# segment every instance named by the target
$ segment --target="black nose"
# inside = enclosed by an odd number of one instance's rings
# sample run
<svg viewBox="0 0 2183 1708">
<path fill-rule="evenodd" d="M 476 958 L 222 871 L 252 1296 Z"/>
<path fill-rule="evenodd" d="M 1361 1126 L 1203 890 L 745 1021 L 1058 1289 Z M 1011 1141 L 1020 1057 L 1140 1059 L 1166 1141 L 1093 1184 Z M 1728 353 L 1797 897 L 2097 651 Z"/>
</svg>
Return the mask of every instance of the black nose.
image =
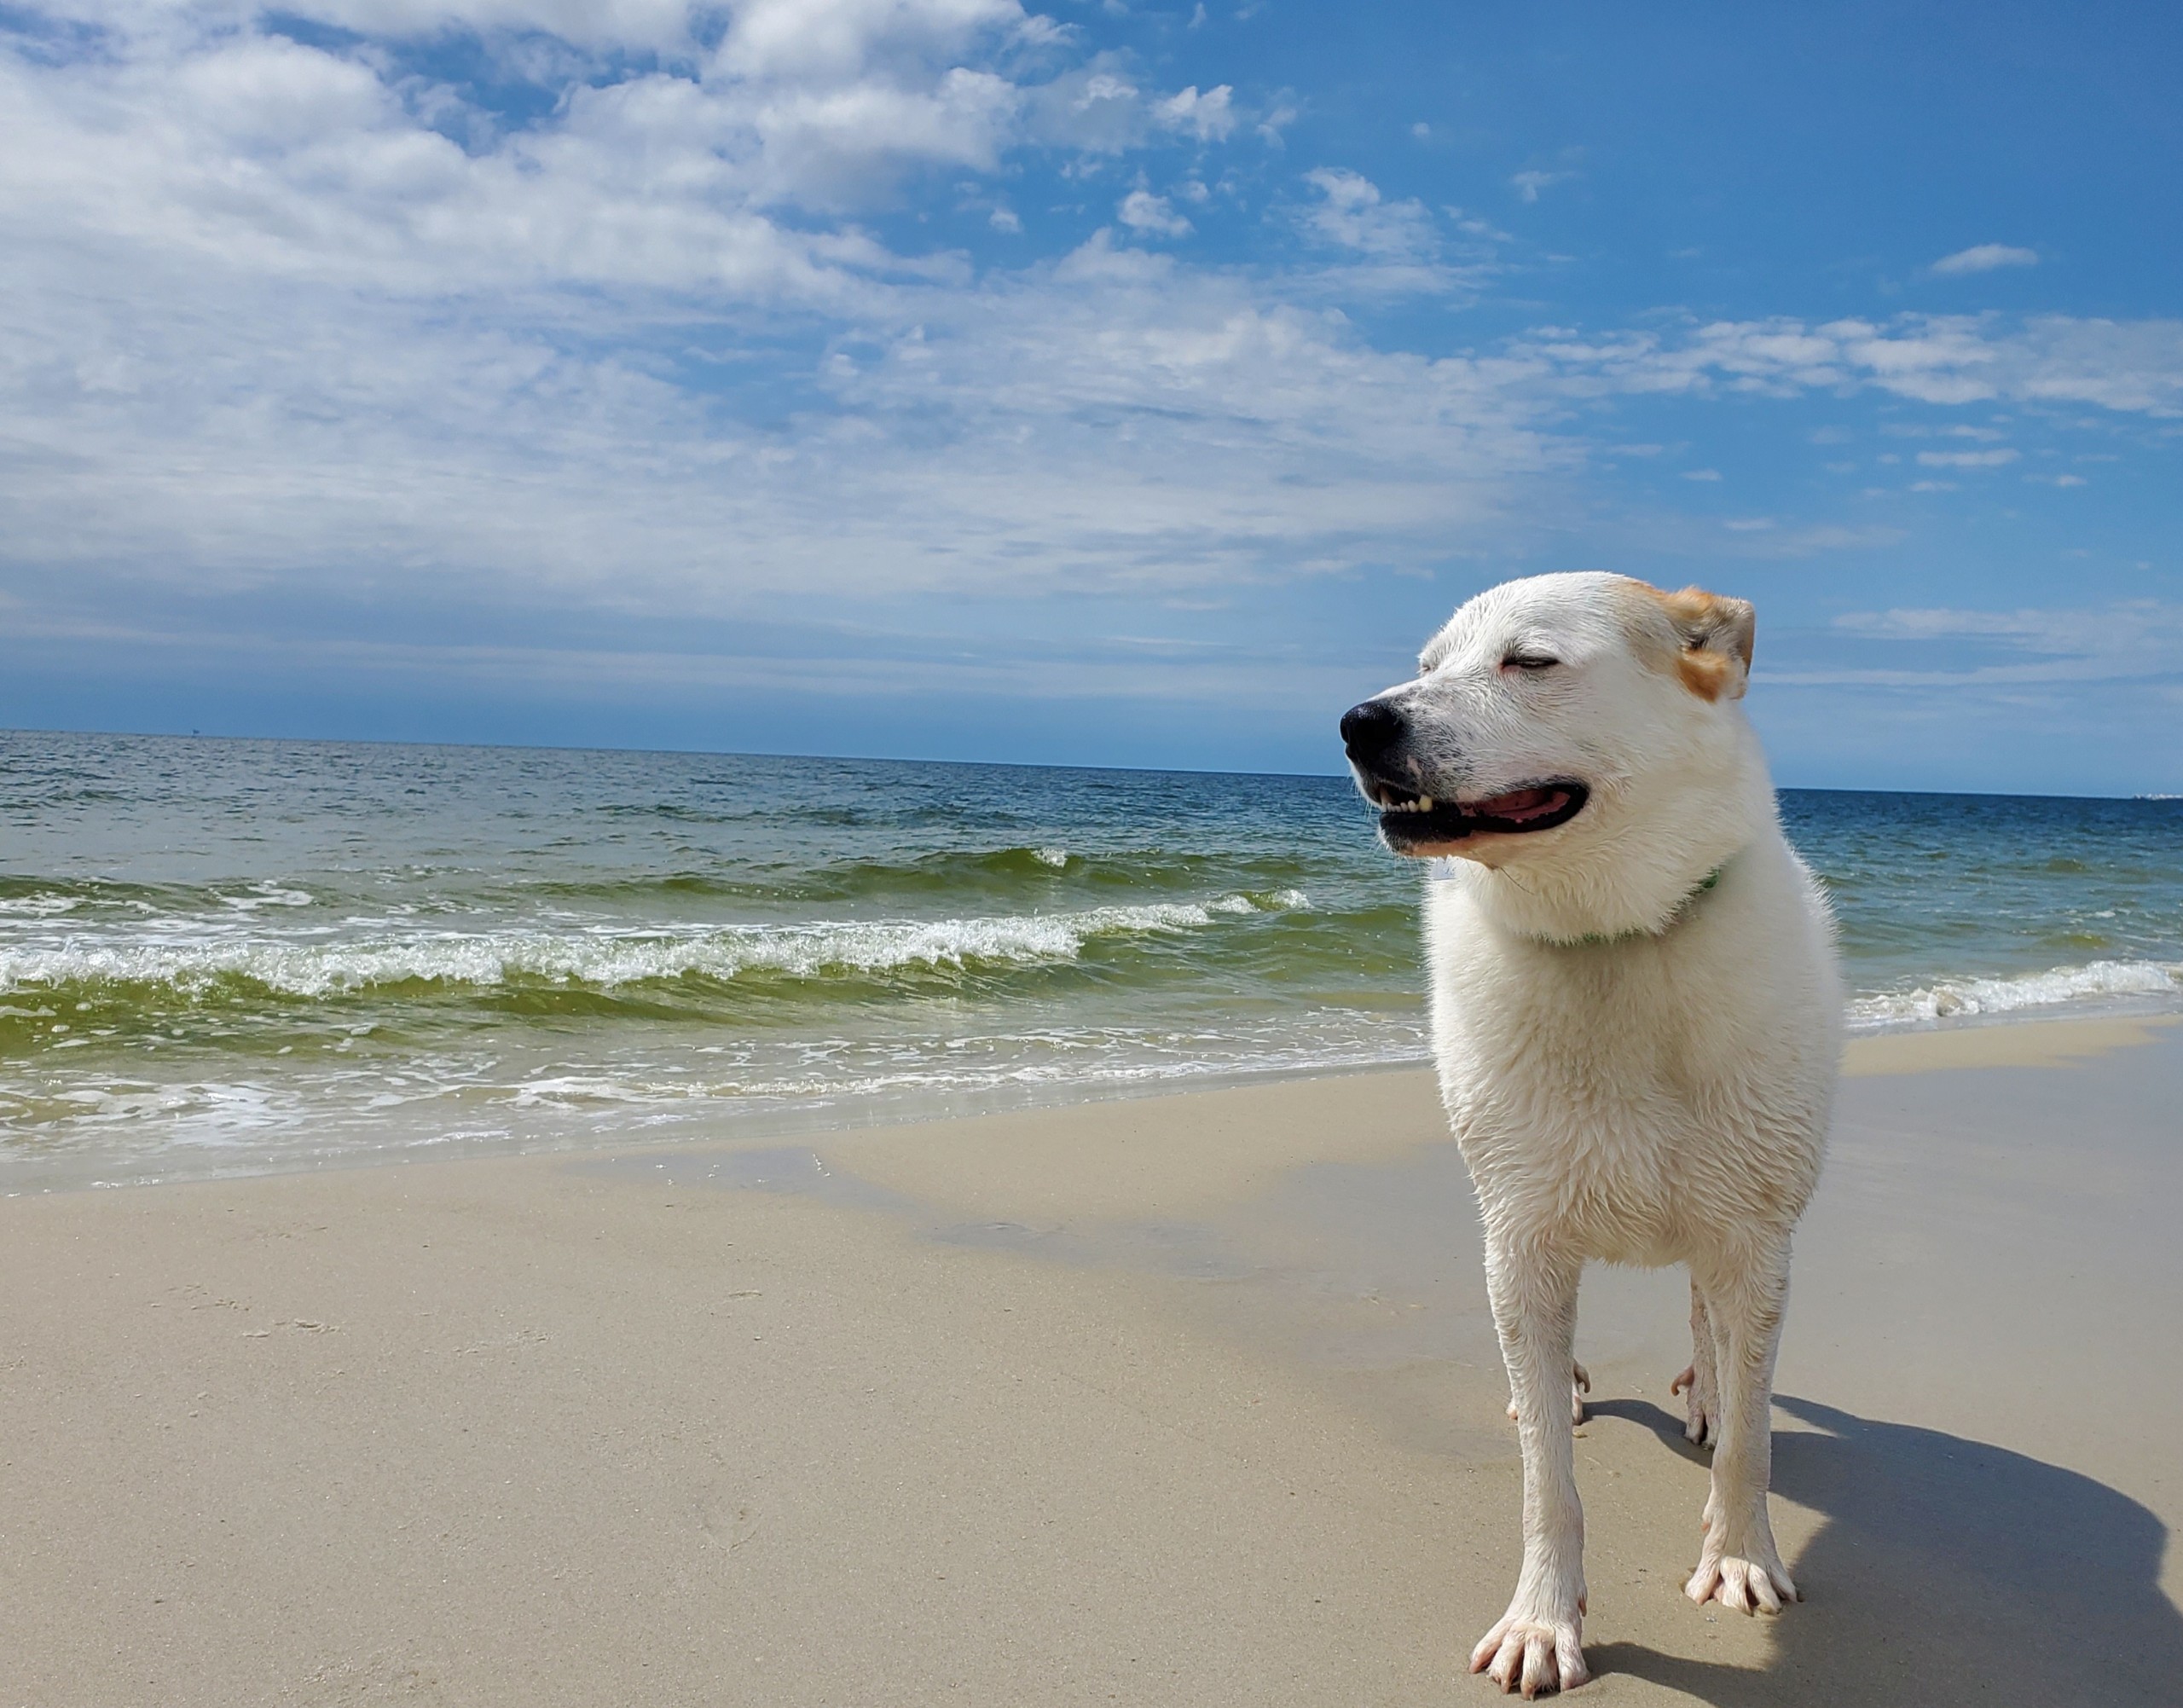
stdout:
<svg viewBox="0 0 2183 1708">
<path fill-rule="evenodd" d="M 1403 734 L 1406 725 L 1401 713 L 1386 700 L 1375 698 L 1352 707 L 1340 720 L 1340 732 L 1348 756 L 1361 763 L 1384 755 Z"/>
</svg>

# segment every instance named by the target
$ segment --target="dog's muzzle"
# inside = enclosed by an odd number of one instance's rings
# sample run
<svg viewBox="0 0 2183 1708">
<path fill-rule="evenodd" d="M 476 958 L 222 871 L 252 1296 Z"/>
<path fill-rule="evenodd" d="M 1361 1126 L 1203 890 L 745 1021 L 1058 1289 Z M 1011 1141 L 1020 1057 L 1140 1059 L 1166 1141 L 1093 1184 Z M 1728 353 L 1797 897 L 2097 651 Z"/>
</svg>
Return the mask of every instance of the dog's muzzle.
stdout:
<svg viewBox="0 0 2183 1708">
<path fill-rule="evenodd" d="M 1383 698 L 1362 702 L 1345 714 L 1340 724 L 1345 749 L 1363 793 L 1381 810 L 1380 829 L 1387 845 L 1398 854 L 1440 854 L 1474 836 L 1526 834 L 1554 829 L 1576 817 L 1589 800 L 1589 785 L 1571 777 L 1539 779 L 1481 798 L 1437 797 L 1425 791 L 1414 764 L 1402 764 L 1398 756 L 1410 727 L 1400 708 Z M 1410 773 L 1402 781 L 1392 774 L 1399 768 Z"/>
</svg>

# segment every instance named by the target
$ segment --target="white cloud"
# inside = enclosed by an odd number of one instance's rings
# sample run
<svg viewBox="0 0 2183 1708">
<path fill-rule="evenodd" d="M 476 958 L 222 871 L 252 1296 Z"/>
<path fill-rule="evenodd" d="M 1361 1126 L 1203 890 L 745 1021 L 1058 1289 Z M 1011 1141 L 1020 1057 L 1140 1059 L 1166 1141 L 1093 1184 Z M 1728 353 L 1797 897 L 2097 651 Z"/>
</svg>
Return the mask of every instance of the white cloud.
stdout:
<svg viewBox="0 0 2183 1708">
<path fill-rule="evenodd" d="M 900 171 L 925 165 L 958 166 L 988 172 L 995 169 L 1005 148 L 1013 140 L 1022 92 L 1005 79 L 989 72 L 953 67 L 922 88 L 903 89 L 881 81 L 862 80 L 834 88 L 798 89 L 772 94 L 754 109 L 754 119 L 767 170 L 757 187 L 759 200 L 789 200 L 808 206 L 856 208 L 887 190 Z"/>
<path fill-rule="evenodd" d="M 1152 111 L 1156 123 L 1170 130 L 1187 132 L 1201 142 L 1225 141 L 1233 130 L 1236 117 L 1230 100 L 1233 90 L 1225 84 L 1201 94 L 1194 84 L 1153 105 Z"/>
<path fill-rule="evenodd" d="M 1319 200 L 1307 207 L 1301 217 L 1307 229 L 1323 240 L 1376 260 L 1418 263 L 1429 260 L 1439 253 L 1439 241 L 1430 211 L 1414 198 L 1389 203 L 1370 180 L 1352 171 L 1321 167 L 1305 173 L 1305 181 L 1319 194 Z"/>
<path fill-rule="evenodd" d="M 1525 203 L 1536 203 L 1543 190 L 1572 177 L 1572 173 L 1533 170 L 1528 170 L 1514 174 L 1509 181 Z"/>
<path fill-rule="evenodd" d="M 1027 137 L 1049 145 L 1098 154 L 1115 154 L 1138 144 L 1153 130 L 1173 129 L 1155 124 L 1151 101 L 1120 61 L 1103 57 L 1056 77 L 1032 93 L 1028 107 Z"/>
<path fill-rule="evenodd" d="M 0 231 L 22 250 L 58 254 L 88 240 L 263 277 L 316 278 L 333 287 L 420 292 L 612 284 L 675 290 L 723 289 L 747 300 L 844 301 L 865 275 L 918 270 L 854 229 L 785 224 L 766 210 L 785 200 L 815 206 L 863 199 L 912 165 L 989 165 L 999 145 L 1014 97 L 992 73 L 950 67 L 918 90 L 860 84 L 750 95 L 663 72 L 571 88 L 557 122 L 466 149 L 414 110 L 406 80 L 357 59 L 275 38 L 229 32 L 182 41 L 130 39 L 109 56 L 54 69 L 0 53 Z"/>
<path fill-rule="evenodd" d="M 692 46 L 692 8 L 688 0 L 301 0 L 278 9 L 283 14 L 376 38 L 417 38 L 457 28 L 484 33 L 541 32 L 585 48 L 642 48 L 670 51 Z M 104 26 L 149 31 L 161 23 L 235 27 L 258 17 L 260 9 L 246 3 L 175 3 L 164 0 L 136 4 L 66 0 L 39 8 L 49 14 L 74 15 Z"/>
<path fill-rule="evenodd" d="M 1676 333 L 1634 333 L 1601 338 L 1546 327 L 1519 341 L 1517 348 L 1561 368 L 1577 390 L 1701 395 L 1715 390 L 1785 397 L 1814 390 L 1843 392 L 1871 388 L 1921 402 L 1943 406 L 1994 402 L 2086 403 L 2112 410 L 2165 417 L 2183 415 L 2183 321 L 2117 321 L 2050 316 L 2010 322 L 1994 316 L 1905 316 L 1885 326 L 1856 319 L 1814 325 L 1792 318 L 1693 324 Z"/>
<path fill-rule="evenodd" d="M 1138 232 L 1178 237 L 1188 234 L 1193 229 L 1190 221 L 1175 211 L 1169 200 L 1141 188 L 1131 192 L 1118 206 L 1117 216 L 1123 224 Z"/>
<path fill-rule="evenodd" d="M 1682 478 L 1694 482 L 1717 483 L 1722 481 L 1723 478 L 1718 471 L 1710 468 L 1702 468 L 1683 472 Z"/>
<path fill-rule="evenodd" d="M 732 8 L 715 62 L 733 76 L 843 81 L 865 75 L 876 62 L 889 60 L 945 61 L 959 57 L 984 33 L 999 29 L 1021 29 L 1029 21 L 1016 0 L 741 0 Z"/>
<path fill-rule="evenodd" d="M 1856 639 L 1935 649 L 1953 646 L 1972 656 L 1958 663 L 1946 655 L 1919 668 L 1860 669 L 1778 674 L 1774 680 L 1815 684 L 1969 686 L 2147 680 L 2183 675 L 2183 604 L 2135 599 L 2101 607 L 1987 611 L 1954 608 L 1902 609 L 1844 613 L 1833 620 L 1835 631 Z M 1971 662 L 1983 648 L 1985 662 Z"/>
<path fill-rule="evenodd" d="M 1940 275 L 1956 275 L 1983 272 L 2006 268 L 2035 266 L 2040 258 L 2035 250 L 1998 244 L 1984 244 L 1954 252 L 1931 263 L 1929 271 Z"/>
<path fill-rule="evenodd" d="M 2005 465 L 2018 460 L 2020 453 L 2015 449 L 2005 448 L 1977 451 L 1945 452 L 1923 451 L 1917 455 L 1917 463 L 1926 467 L 1989 468 Z"/>
<path fill-rule="evenodd" d="M 1388 199 L 1373 182 L 1352 170 L 1321 166 L 1302 174 L 1308 197 L 1300 203 L 1276 204 L 1297 229 L 1334 258 L 1329 263 L 1289 270 L 1290 289 L 1310 288 L 1326 301 L 1384 301 L 1407 296 L 1474 291 L 1496 270 L 1496 257 L 1507 235 L 1449 208 L 1454 230 L 1446 234 L 1433 211 L 1416 198 Z"/>
<path fill-rule="evenodd" d="M 98 51 L 58 63 L 0 44 L 0 234 L 26 247 L 67 243 L 69 233 L 203 257 L 214 263 L 408 292 L 601 286 L 727 292 L 742 301 L 844 307 L 878 278 L 924 276 L 960 263 L 894 254 L 843 217 L 890 204 L 906 176 L 939 168 L 993 174 L 1010 149 L 1040 142 L 1112 152 L 1173 135 L 1217 142 L 1234 124 L 1228 85 L 1159 96 L 1099 58 L 1049 75 L 1062 32 L 1011 0 L 743 0 L 715 49 L 700 51 L 690 7 L 633 0 L 586 8 L 569 0 L 301 0 L 285 14 L 388 34 L 388 46 L 313 47 L 252 25 L 251 14 L 209 3 L 98 10 Z M 490 32 L 479 46 L 518 73 L 549 78 L 559 107 L 539 121 L 512 125 L 406 67 L 393 43 L 461 26 Z M 627 70 L 593 49 L 667 55 L 657 69 Z M 564 40 L 505 32 L 563 31 Z"/>
</svg>

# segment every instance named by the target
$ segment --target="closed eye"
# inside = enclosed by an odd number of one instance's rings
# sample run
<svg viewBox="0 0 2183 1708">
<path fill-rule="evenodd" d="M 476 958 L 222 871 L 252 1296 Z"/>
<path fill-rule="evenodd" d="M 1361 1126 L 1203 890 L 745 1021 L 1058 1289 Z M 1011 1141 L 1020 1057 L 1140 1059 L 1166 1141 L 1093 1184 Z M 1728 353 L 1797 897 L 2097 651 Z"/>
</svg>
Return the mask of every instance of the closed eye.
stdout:
<svg viewBox="0 0 2183 1708">
<path fill-rule="evenodd" d="M 1556 667 L 1561 661 L 1551 657 L 1536 654 L 1512 653 L 1503 658 L 1502 666 L 1504 669 L 1514 669 L 1525 671 L 1540 671 Z"/>
</svg>

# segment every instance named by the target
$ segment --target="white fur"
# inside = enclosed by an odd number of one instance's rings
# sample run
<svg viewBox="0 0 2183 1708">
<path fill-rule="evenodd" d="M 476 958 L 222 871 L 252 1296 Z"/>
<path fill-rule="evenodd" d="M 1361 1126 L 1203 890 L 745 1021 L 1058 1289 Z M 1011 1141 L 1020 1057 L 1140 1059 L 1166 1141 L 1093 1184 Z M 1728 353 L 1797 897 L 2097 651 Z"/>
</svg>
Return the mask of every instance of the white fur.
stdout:
<svg viewBox="0 0 2183 1708">
<path fill-rule="evenodd" d="M 1573 1473 L 1570 1397 L 1578 1280 L 1586 1260 L 1690 1267 L 1694 1306 L 1688 1437 L 1716 1446 L 1700 1560 L 1687 1587 L 1693 1601 L 1774 1611 L 1797 1594 L 1774 1543 L 1768 1511 L 1772 1375 L 1786 1290 L 1791 1230 L 1816 1183 L 1839 1048 L 1840 995 L 1829 913 L 1815 881 L 1784 839 L 1761 749 L 1740 705 L 1747 662 L 1719 632 L 1680 620 L 1676 603 L 1625 577 L 1584 574 L 1508 582 L 1467 604 L 1427 651 L 1420 678 L 1387 693 L 1414 731 L 1398 762 L 1420 792 L 1472 802 L 1552 776 L 1582 779 L 1592 793 L 1569 823 L 1527 835 L 1477 835 L 1434 862 L 1425 911 L 1435 1047 L 1444 1097 L 1483 1208 L 1490 1292 L 1508 1373 L 1524 1460 L 1524 1565 L 1508 1612 L 1478 1646 L 1472 1665 L 1526 1695 L 1582 1682 L 1583 1520 Z M 1678 670 L 1678 650 L 1717 654 L 1703 682 L 1725 685 L 1710 699 Z M 1561 661 L 1545 671 L 1515 670 L 1505 661 L 1519 649 Z M 1749 607 L 1712 601 L 1746 625 Z"/>
</svg>

